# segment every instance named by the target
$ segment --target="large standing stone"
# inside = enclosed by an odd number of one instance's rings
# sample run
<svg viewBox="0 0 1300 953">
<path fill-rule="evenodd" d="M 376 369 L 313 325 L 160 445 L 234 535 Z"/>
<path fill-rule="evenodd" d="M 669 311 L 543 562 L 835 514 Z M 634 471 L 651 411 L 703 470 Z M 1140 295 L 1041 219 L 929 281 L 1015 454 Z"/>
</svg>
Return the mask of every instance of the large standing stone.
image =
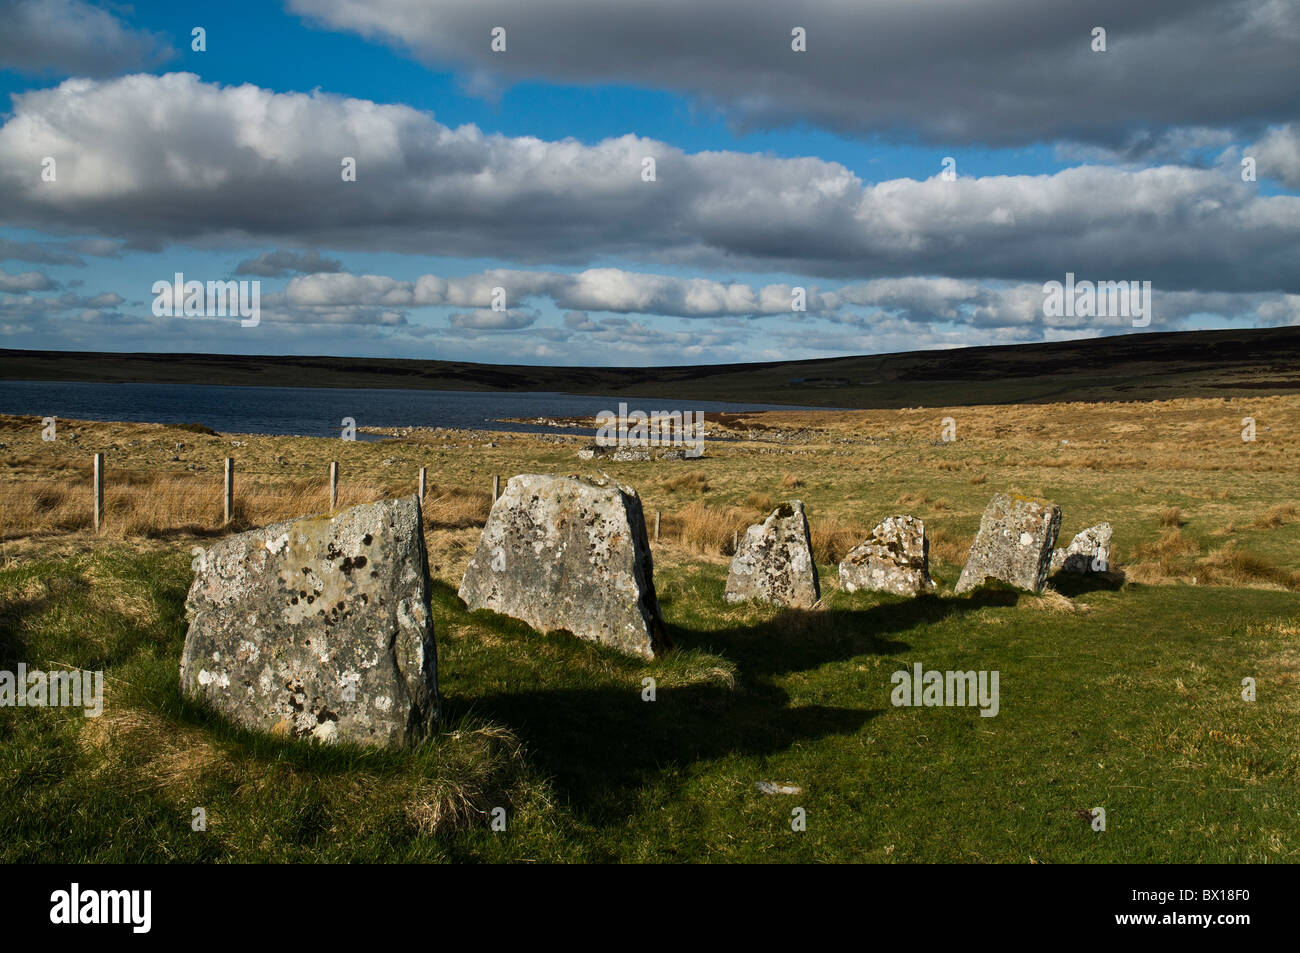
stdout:
<svg viewBox="0 0 1300 953">
<path fill-rule="evenodd" d="M 1079 532 L 1066 549 L 1056 549 L 1052 558 L 1051 573 L 1063 571 L 1073 573 L 1104 572 L 1108 570 L 1112 527 L 1107 521 Z"/>
<path fill-rule="evenodd" d="M 749 526 L 732 561 L 725 591 L 726 602 L 759 600 L 795 608 L 810 608 L 820 600 L 819 580 L 812 552 L 808 525 L 801 500 L 794 500 L 780 504 L 762 523 Z"/>
<path fill-rule="evenodd" d="M 476 551 L 465 572 L 459 593 L 470 609 L 486 608 L 522 620 L 539 631 L 566 630 L 579 637 L 649 658 L 667 646 L 653 581 L 653 567 L 639 495 L 632 488 L 607 481 L 529 474 L 512 477 L 490 513 Z"/>
<path fill-rule="evenodd" d="M 237 724 L 286 736 L 396 747 L 416 740 L 436 726 L 439 716 L 436 650 L 429 604 L 431 590 L 418 501 L 415 496 L 354 507 L 332 517 L 314 516 L 277 524 L 222 539 L 197 559 L 197 574 L 187 597 L 189 625 L 181 662 L 181 687 L 185 694 L 202 698 Z"/>
<path fill-rule="evenodd" d="M 1051 502 L 1014 495 L 998 494 L 991 500 L 981 520 L 979 531 L 955 589 L 959 593 L 972 589 L 992 577 L 1026 590 L 1041 591 L 1045 585 L 1061 520 L 1061 510 Z"/>
<path fill-rule="evenodd" d="M 928 573 L 928 542 L 923 521 L 910 515 L 887 517 L 874 528 L 869 538 L 849 552 L 839 566 L 839 577 L 842 588 L 849 592 L 861 589 L 888 592 L 906 596 L 912 596 L 933 591 L 934 584 Z"/>
</svg>

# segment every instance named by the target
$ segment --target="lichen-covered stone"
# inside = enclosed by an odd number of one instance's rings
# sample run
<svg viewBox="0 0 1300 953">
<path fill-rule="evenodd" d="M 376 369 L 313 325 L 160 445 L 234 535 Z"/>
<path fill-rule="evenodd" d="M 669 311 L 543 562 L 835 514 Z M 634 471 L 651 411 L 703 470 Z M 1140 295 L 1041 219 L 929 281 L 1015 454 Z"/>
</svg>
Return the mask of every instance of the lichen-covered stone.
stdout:
<svg viewBox="0 0 1300 953">
<path fill-rule="evenodd" d="M 609 481 L 529 474 L 512 477 L 492 508 L 475 553 L 466 570 L 459 593 L 470 609 L 486 608 L 521 620 L 540 631 L 566 630 L 579 637 L 648 658 L 667 646 L 653 581 L 653 565 L 639 497 L 634 489 Z"/>
<path fill-rule="evenodd" d="M 869 538 L 849 552 L 838 567 L 841 587 L 850 593 L 859 589 L 888 592 L 906 596 L 912 596 L 933 591 L 934 584 L 928 573 L 928 542 L 923 521 L 910 515 L 887 517 L 874 528 Z"/>
<path fill-rule="evenodd" d="M 1007 494 L 998 494 L 992 499 L 982 517 L 979 530 L 955 590 L 959 593 L 972 589 L 993 577 L 1025 590 L 1043 591 L 1049 571 L 1053 549 L 1060 529 L 1061 513 L 1059 507 L 1048 501 Z"/>
<path fill-rule="evenodd" d="M 1062 571 L 1079 574 L 1094 572 L 1106 572 L 1109 567 L 1109 558 L 1112 529 L 1108 521 L 1094 526 L 1090 527 L 1077 534 L 1065 549 L 1056 549 L 1052 558 L 1051 573 Z"/>
<path fill-rule="evenodd" d="M 741 540 L 731 564 L 725 590 L 725 599 L 729 602 L 758 600 L 795 608 L 812 608 L 820 599 L 819 580 L 812 552 L 808 526 L 802 501 L 794 500 L 780 504 L 762 523 L 750 526 Z"/>
<path fill-rule="evenodd" d="M 415 496 L 350 508 L 332 517 L 315 515 L 224 538 L 195 560 L 197 572 L 186 602 L 189 625 L 179 671 L 183 693 L 200 698 L 240 726 L 289 737 L 396 747 L 413 742 L 436 726 L 439 716 L 436 649 L 429 603 L 431 590 L 418 501 Z"/>
</svg>

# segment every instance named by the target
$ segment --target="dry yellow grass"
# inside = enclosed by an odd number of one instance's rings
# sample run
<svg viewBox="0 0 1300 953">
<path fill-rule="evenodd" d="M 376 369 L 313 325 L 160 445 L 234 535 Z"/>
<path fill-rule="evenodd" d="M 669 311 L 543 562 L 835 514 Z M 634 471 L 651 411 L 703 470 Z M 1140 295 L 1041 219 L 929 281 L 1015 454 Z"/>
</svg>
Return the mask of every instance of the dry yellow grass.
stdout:
<svg viewBox="0 0 1300 953">
<path fill-rule="evenodd" d="M 1292 503 L 1276 504 L 1269 508 L 1265 514 L 1255 520 L 1252 525 L 1256 528 L 1263 529 L 1274 529 L 1296 520 L 1298 513 L 1296 504 Z"/>
<path fill-rule="evenodd" d="M 690 551 L 711 555 L 729 555 L 734 553 L 734 534 L 742 534 L 754 521 L 752 511 L 738 507 L 716 507 L 697 501 L 689 504 L 678 513 L 664 517 L 661 533 L 664 537 L 678 540 Z"/>
<path fill-rule="evenodd" d="M 858 524 L 835 516 L 810 520 L 810 534 L 814 558 L 819 562 L 833 564 L 839 563 L 851 550 L 865 539 L 870 529 Z"/>
<path fill-rule="evenodd" d="M 963 565 L 974 541 L 974 536 L 961 536 L 955 535 L 945 529 L 931 530 L 927 528 L 927 534 L 930 544 L 930 560 L 955 565 Z"/>
<path fill-rule="evenodd" d="M 670 492 L 680 491 L 708 492 L 709 487 L 706 475 L 699 472 L 687 472 L 668 479 L 663 484 L 664 489 Z"/>
<path fill-rule="evenodd" d="M 1197 581 L 1202 584 L 1213 585 L 1277 587 L 1293 591 L 1300 590 L 1300 573 L 1277 568 L 1259 557 L 1240 551 L 1232 541 L 1223 547 L 1213 551 L 1196 563 Z"/>
<path fill-rule="evenodd" d="M 1117 546 L 1131 556 L 1131 580 L 1154 582 L 1254 579 L 1253 585 L 1275 586 L 1279 577 L 1221 556 L 1198 568 L 1205 546 L 1229 542 L 1282 572 L 1300 570 L 1292 538 L 1300 519 L 1294 488 L 1300 484 L 1300 435 L 1275 425 L 1254 444 L 1240 440 L 1240 417 L 1280 421 L 1300 414 L 1300 395 L 1239 399 L 850 411 L 796 411 L 731 415 L 718 427 L 740 439 L 709 443 L 704 459 L 688 462 L 601 462 L 599 469 L 639 490 L 650 530 L 657 511 L 663 514 L 657 566 L 729 556 L 733 537 L 791 496 L 804 500 L 819 562 L 835 562 L 887 514 L 911 512 L 925 519 L 934 561 L 961 566 L 990 494 L 1014 491 L 1058 501 L 1065 514 L 1063 537 L 1105 518 L 1116 527 Z M 341 506 L 414 492 L 417 468 L 427 466 L 431 482 L 424 507 L 431 561 L 450 574 L 462 567 L 491 506 L 490 477 L 525 472 L 592 474 L 593 466 L 575 459 L 581 439 L 425 429 L 373 444 L 332 439 L 198 433 L 159 425 L 61 421 L 57 443 L 42 443 L 37 417 L 0 417 L 0 563 L 36 551 L 74 551 L 91 545 L 90 454 L 108 454 L 106 537 L 131 540 L 135 546 L 184 545 L 227 531 L 221 525 L 221 460 L 237 457 L 235 530 L 323 511 L 327 505 L 326 475 L 330 459 L 341 462 Z M 940 420 L 949 415 L 957 421 L 959 439 L 940 445 Z M 1160 536 L 1185 525 L 1189 508 L 1195 514 L 1190 535 Z"/>
</svg>

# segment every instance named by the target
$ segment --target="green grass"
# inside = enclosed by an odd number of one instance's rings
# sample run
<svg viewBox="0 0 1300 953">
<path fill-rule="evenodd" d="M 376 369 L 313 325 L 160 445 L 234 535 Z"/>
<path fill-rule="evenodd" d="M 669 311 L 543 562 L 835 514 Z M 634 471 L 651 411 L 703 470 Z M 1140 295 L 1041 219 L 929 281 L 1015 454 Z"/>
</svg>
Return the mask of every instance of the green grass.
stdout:
<svg viewBox="0 0 1300 953">
<path fill-rule="evenodd" d="M 183 637 L 189 556 L 102 547 L 92 553 L 0 570 L 0 666 L 105 668 L 109 686 L 103 720 L 57 709 L 0 708 L 0 860 L 14 861 L 760 861 L 1251 862 L 1295 860 L 1300 851 L 1298 703 L 1300 615 L 1291 592 L 1172 585 L 1070 590 L 1074 604 L 996 589 L 914 600 L 832 591 L 816 613 L 723 604 L 724 566 L 693 563 L 660 571 L 656 583 L 676 650 L 651 664 L 487 613 L 466 613 L 448 583 L 437 582 L 433 602 L 447 720 L 443 733 L 411 752 L 370 752 L 279 741 L 235 729 L 179 695 L 177 668 Z M 976 708 L 894 708 L 890 675 L 917 662 L 926 668 L 1000 671 L 1000 714 L 983 719 Z M 763 795 L 753 788 L 759 779 L 798 785 L 799 795 Z M 1108 830 L 1098 833 L 1079 814 L 1104 806 Z M 487 822 L 494 806 L 507 808 L 507 831 L 494 833 Z M 1258 680 L 1258 701 L 1243 702 L 1239 682 L 1248 675 Z M 207 831 L 190 830 L 194 806 L 207 812 Z M 790 829 L 795 806 L 807 810 L 807 830 Z M 656 679 L 656 700 L 641 700 L 647 677 Z"/>
</svg>

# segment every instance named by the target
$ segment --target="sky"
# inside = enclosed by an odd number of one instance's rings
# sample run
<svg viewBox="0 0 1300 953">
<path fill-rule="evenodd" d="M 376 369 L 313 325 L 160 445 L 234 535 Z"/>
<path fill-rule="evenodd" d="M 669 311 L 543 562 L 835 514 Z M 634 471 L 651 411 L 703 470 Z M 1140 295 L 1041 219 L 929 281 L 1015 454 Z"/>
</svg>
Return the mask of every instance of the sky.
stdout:
<svg viewBox="0 0 1300 953">
<path fill-rule="evenodd" d="M 750 0 L 323 0 L 105 3 L 86 0 L 0 0 L 0 348 L 400 357 L 526 364 L 629 366 L 734 363 L 1086 338 L 1120 333 L 1300 324 L 1300 4 L 1290 0 L 806 0 L 798 5 Z M 160 315 L 155 284 L 183 280 L 259 282 L 259 317 Z M 1121 314 L 1057 314 L 1043 287 L 1066 280 L 1150 284 L 1149 324 Z"/>
</svg>

